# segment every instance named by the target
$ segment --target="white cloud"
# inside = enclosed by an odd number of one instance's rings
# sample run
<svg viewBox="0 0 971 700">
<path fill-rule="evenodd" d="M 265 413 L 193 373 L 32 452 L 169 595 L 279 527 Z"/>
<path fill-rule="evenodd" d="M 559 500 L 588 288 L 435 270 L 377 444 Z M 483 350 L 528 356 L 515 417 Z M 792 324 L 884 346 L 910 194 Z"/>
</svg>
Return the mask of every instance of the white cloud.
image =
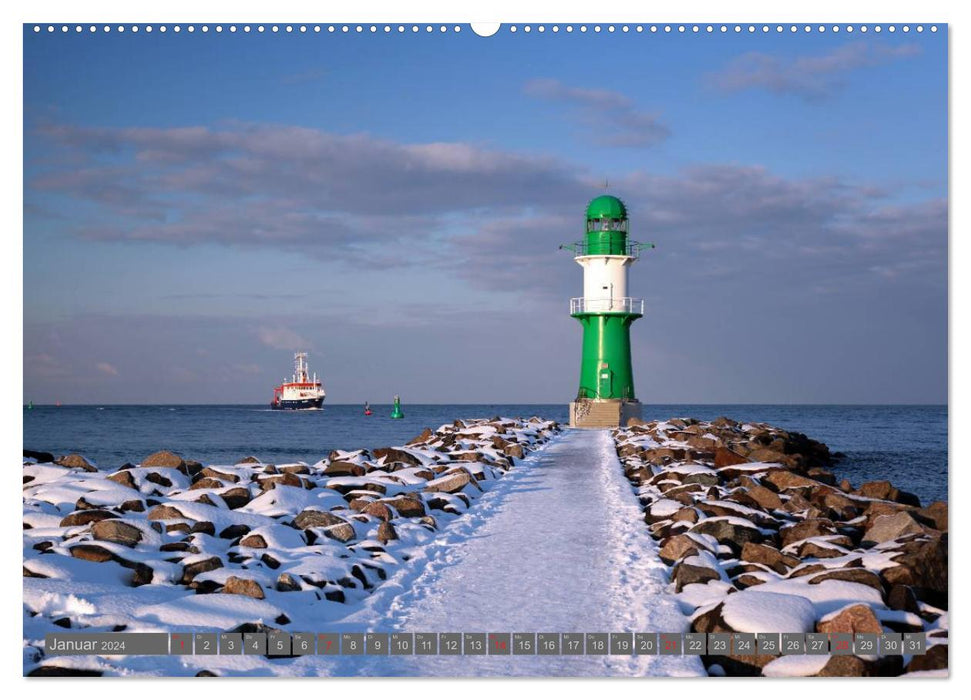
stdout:
<svg viewBox="0 0 971 700">
<path fill-rule="evenodd" d="M 289 350 L 293 351 L 309 349 L 312 345 L 307 339 L 291 329 L 283 326 L 269 327 L 264 326 L 257 329 L 257 334 L 261 342 L 265 345 L 272 348 L 280 350 Z"/>
<path fill-rule="evenodd" d="M 816 99 L 832 95 L 843 86 L 845 74 L 858 69 L 878 65 L 917 54 L 920 50 L 916 44 L 905 44 L 894 47 L 873 43 L 855 42 L 842 45 L 826 53 L 786 58 L 761 52 L 747 52 L 736 57 L 721 70 L 707 76 L 706 81 L 709 85 L 724 92 L 731 93 L 752 89 L 761 89 L 780 94 L 793 94 L 809 99 Z"/>
<path fill-rule="evenodd" d="M 670 135 L 670 129 L 661 122 L 658 114 L 637 108 L 631 99 L 622 93 L 608 90 L 581 88 L 566 85 L 557 80 L 544 78 L 528 81 L 523 88 L 526 94 L 538 98 L 566 103 L 574 108 L 577 119 L 589 129 L 595 141 L 601 145 L 625 147 L 642 147 L 651 146 L 666 140 Z"/>
<path fill-rule="evenodd" d="M 107 362 L 98 362 L 95 367 L 102 373 L 109 376 L 118 376 L 119 374 L 118 370 L 111 364 Z"/>
</svg>

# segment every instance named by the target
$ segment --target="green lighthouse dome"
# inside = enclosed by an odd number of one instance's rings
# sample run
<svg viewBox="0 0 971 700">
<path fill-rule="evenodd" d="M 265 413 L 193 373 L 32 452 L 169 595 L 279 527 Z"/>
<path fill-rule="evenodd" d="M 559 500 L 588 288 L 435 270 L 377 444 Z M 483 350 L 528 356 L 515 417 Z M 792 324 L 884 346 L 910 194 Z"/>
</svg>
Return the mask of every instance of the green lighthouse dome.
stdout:
<svg viewBox="0 0 971 700">
<path fill-rule="evenodd" d="M 619 198 L 609 195 L 602 195 L 592 199 L 587 208 L 586 217 L 588 221 L 602 219 L 627 219 L 627 211 L 625 205 Z"/>
<path fill-rule="evenodd" d="M 624 204 L 619 198 L 609 195 L 602 195 L 595 198 L 588 204 L 586 215 L 586 222 L 585 255 L 627 255 L 627 243 L 628 225 L 627 210 Z"/>
</svg>

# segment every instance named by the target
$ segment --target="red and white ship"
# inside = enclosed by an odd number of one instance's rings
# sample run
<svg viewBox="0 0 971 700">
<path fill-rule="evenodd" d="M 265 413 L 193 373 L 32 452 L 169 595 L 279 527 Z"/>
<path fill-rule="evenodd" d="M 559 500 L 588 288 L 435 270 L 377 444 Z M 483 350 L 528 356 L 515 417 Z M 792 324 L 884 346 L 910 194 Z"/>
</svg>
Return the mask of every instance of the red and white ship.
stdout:
<svg viewBox="0 0 971 700">
<path fill-rule="evenodd" d="M 281 410 L 297 410 L 320 409 L 326 395 L 322 385 L 315 372 L 311 380 L 308 370 L 307 363 L 308 352 L 299 352 L 294 354 L 294 373 L 290 382 L 285 380 L 282 384 L 274 389 L 274 396 L 270 405 L 272 409 Z"/>
</svg>

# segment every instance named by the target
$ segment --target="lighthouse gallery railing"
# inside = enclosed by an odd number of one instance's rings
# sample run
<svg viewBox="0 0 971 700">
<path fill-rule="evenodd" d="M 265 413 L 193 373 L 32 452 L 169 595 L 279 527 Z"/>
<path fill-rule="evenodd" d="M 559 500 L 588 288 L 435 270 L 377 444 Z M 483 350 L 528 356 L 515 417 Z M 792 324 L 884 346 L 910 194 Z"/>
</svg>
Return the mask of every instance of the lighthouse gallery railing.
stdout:
<svg viewBox="0 0 971 700">
<path fill-rule="evenodd" d="M 610 243 L 599 242 L 591 245 L 584 241 L 579 241 L 572 243 L 562 245 L 558 248 L 572 251 L 576 257 L 592 255 L 607 255 L 610 247 Z M 639 260 L 641 250 L 655 247 L 653 243 L 643 243 L 635 241 L 629 241 L 623 245 L 624 255 Z"/>
<path fill-rule="evenodd" d="M 592 299 L 582 297 L 570 299 L 570 315 L 585 313 L 619 313 L 644 315 L 644 299 L 623 297 Z"/>
</svg>

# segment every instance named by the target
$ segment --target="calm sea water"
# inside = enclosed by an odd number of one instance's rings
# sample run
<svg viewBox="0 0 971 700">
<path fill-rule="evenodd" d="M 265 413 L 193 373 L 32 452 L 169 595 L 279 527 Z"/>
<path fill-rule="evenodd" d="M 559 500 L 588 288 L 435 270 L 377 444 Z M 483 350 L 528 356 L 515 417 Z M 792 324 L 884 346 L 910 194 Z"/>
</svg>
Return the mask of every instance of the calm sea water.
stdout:
<svg viewBox="0 0 971 700">
<path fill-rule="evenodd" d="M 361 406 L 329 405 L 321 411 L 297 412 L 272 411 L 258 406 L 40 406 L 24 412 L 24 448 L 63 454 L 78 451 L 104 468 L 113 470 L 126 462 L 136 463 L 158 449 L 171 449 L 186 458 L 212 464 L 231 464 L 250 454 L 269 462 L 302 461 L 313 463 L 334 449 L 372 448 L 403 443 L 423 431 L 460 418 L 536 415 L 566 423 L 567 405 L 483 405 L 404 405 L 405 419 L 390 420 L 390 405 L 373 405 L 374 415 L 365 417 Z M 758 421 L 805 433 L 847 456 L 834 470 L 855 484 L 882 478 L 918 495 L 923 502 L 948 499 L 947 406 L 689 405 L 654 405 L 644 405 L 645 419 L 686 416 L 710 420 L 722 415 L 745 421 Z"/>
</svg>

